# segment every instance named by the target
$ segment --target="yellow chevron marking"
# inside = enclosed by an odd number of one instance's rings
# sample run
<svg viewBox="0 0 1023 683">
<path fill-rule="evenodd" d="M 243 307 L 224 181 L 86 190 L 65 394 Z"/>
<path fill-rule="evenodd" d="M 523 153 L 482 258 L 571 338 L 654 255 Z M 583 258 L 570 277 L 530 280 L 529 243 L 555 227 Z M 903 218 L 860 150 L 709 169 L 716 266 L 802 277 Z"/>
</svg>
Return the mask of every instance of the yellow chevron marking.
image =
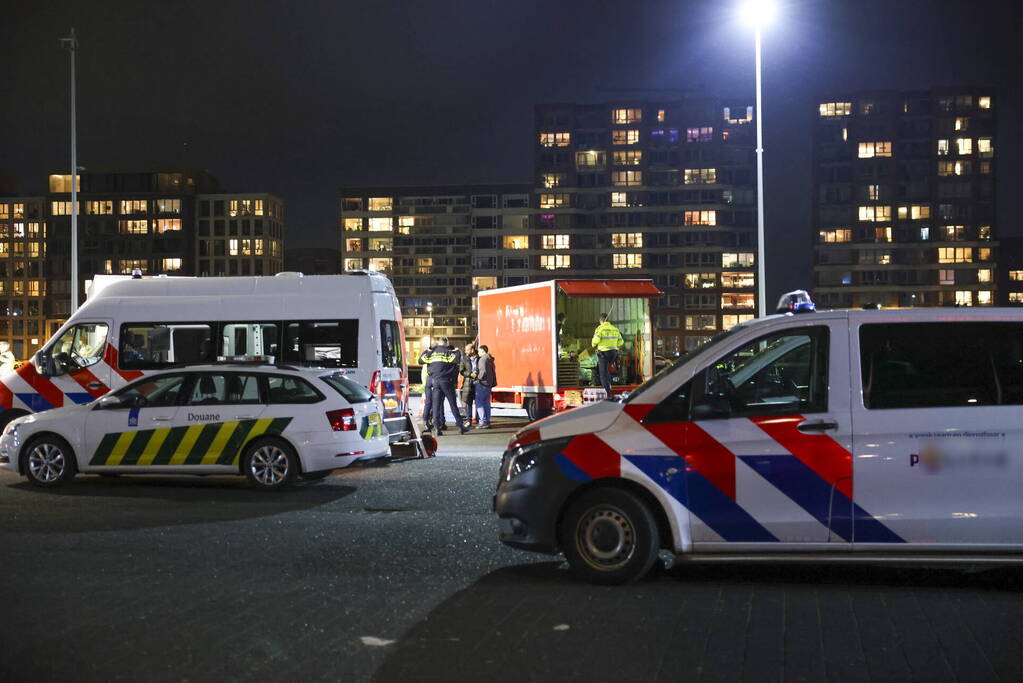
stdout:
<svg viewBox="0 0 1023 683">
<path fill-rule="evenodd" d="M 210 445 L 208 450 L 201 460 L 200 465 L 211 465 L 215 464 L 228 440 L 240 423 L 237 421 L 233 421 L 223 423 Z"/>
<path fill-rule="evenodd" d="M 109 456 L 104 464 L 110 466 L 115 466 L 119 465 L 129 447 L 137 432 L 129 431 L 120 434 Z"/>
<path fill-rule="evenodd" d="M 183 464 L 196 442 L 205 425 L 201 424 L 196 424 L 189 427 L 184 435 L 175 452 L 168 464 L 171 465 L 179 465 Z"/>
<path fill-rule="evenodd" d="M 274 418 L 264 418 L 256 421 L 246 438 L 245 444 L 249 443 L 254 438 L 264 433 L 273 421 Z M 232 465 L 237 465 L 244 448 L 240 448 L 237 455 L 235 455 Z"/>
<path fill-rule="evenodd" d="M 136 464 L 139 466 L 147 466 L 151 464 L 170 432 L 172 428 L 163 428 L 155 430 L 145 447 Z"/>
</svg>

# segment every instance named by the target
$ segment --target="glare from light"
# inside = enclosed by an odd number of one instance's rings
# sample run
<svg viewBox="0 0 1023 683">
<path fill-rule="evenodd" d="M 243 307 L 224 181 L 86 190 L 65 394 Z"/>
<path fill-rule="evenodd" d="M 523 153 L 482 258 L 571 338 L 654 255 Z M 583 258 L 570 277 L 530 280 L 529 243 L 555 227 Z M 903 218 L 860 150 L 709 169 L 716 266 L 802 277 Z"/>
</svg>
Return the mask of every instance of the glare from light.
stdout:
<svg viewBox="0 0 1023 683">
<path fill-rule="evenodd" d="M 750 0 L 742 6 L 742 14 L 745 20 L 750 24 L 757 27 L 762 27 L 770 23 L 773 19 L 776 13 L 776 4 L 770 0 Z"/>
</svg>

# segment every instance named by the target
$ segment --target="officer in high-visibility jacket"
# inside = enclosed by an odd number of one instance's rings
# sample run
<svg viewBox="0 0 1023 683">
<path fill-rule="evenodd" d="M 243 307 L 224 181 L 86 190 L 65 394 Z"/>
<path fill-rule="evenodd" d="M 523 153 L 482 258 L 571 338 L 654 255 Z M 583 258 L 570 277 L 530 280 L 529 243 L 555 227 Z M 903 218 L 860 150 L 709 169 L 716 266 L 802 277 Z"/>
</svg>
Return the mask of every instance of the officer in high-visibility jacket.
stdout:
<svg viewBox="0 0 1023 683">
<path fill-rule="evenodd" d="M 610 365 L 618 365 L 619 355 L 618 349 L 624 344 L 624 340 L 620 332 L 612 323 L 608 322 L 608 314 L 601 312 L 600 323 L 595 330 L 590 344 L 597 349 L 599 376 L 600 382 L 607 394 L 608 399 L 612 396 L 611 387 L 611 376 Z"/>
<path fill-rule="evenodd" d="M 459 351 L 449 346 L 447 338 L 442 336 L 439 340 L 440 344 L 431 349 L 428 361 L 428 373 L 432 386 L 433 398 L 432 415 L 438 437 L 442 435 L 445 424 L 444 400 L 447 399 L 459 430 L 463 434 L 468 431 L 460 413 L 456 396 L 455 386 L 457 379 L 461 356 Z"/>
<path fill-rule="evenodd" d="M 433 385 L 428 370 L 432 348 L 426 348 L 420 355 L 418 361 L 421 367 L 423 388 L 423 417 L 426 430 L 429 431 L 433 429 L 432 419 L 433 397 Z"/>
</svg>

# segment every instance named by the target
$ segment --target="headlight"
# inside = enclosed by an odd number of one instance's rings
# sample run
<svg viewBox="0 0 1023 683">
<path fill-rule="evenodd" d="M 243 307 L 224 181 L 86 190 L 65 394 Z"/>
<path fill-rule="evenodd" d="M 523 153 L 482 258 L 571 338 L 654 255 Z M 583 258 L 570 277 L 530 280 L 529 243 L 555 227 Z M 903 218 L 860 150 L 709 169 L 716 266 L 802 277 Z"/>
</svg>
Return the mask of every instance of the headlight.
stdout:
<svg viewBox="0 0 1023 683">
<path fill-rule="evenodd" d="M 508 452 L 505 456 L 502 477 L 503 481 L 509 481 L 533 468 L 544 459 L 557 455 L 573 437 L 560 438 L 530 443 Z"/>
<path fill-rule="evenodd" d="M 12 435 L 10 434 L 16 435 L 17 431 L 17 424 L 13 421 L 8 423 L 5 427 L 3 431 L 3 435 Z"/>
</svg>

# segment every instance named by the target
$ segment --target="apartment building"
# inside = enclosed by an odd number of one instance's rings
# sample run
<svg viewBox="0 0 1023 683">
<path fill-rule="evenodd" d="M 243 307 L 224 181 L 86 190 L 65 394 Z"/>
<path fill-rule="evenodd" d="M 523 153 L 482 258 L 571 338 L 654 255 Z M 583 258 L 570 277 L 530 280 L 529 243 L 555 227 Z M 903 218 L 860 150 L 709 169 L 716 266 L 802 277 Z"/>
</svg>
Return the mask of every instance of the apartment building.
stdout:
<svg viewBox="0 0 1023 683">
<path fill-rule="evenodd" d="M 48 336 L 47 284 L 46 275 L 47 239 L 47 200 L 42 197 L 0 197 L 0 341 L 8 341 L 16 358 L 24 359 L 31 355 Z"/>
<path fill-rule="evenodd" d="M 269 194 L 250 194 L 201 194 L 196 197 L 198 208 L 194 261 L 197 265 L 195 274 L 202 276 L 272 275 L 283 270 L 284 256 L 284 220 L 282 199 Z"/>
<path fill-rule="evenodd" d="M 878 305 L 885 307 L 994 305 L 997 298 L 995 200 L 996 100 L 991 90 L 982 87 L 920 91 L 887 91 L 848 93 L 819 98 L 814 135 L 813 184 L 814 295 L 820 307 L 842 308 Z"/>
<path fill-rule="evenodd" d="M 997 306 L 1023 306 L 1023 236 L 1014 236 L 999 238 L 999 267 L 997 273 L 998 293 Z"/>
</svg>

